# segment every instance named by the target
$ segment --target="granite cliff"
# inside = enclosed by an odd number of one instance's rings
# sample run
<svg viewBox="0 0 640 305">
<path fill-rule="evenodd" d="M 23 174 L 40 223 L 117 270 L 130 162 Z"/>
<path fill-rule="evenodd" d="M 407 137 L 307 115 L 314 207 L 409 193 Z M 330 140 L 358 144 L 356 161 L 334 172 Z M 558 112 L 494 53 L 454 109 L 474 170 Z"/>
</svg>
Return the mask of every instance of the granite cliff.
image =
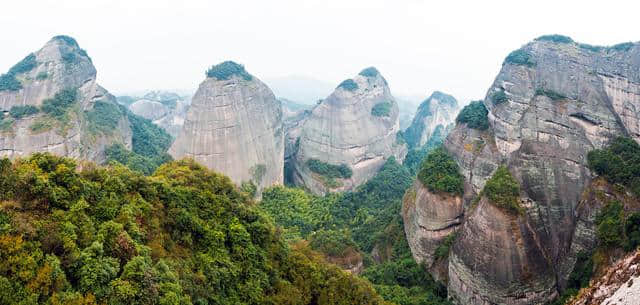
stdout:
<svg viewBox="0 0 640 305">
<path fill-rule="evenodd" d="M 161 127 L 174 137 L 178 136 L 182 128 L 184 121 L 190 102 L 187 97 L 181 96 L 175 93 L 162 91 L 152 91 L 128 105 L 129 110 L 135 114 L 150 120 L 155 124 Z"/>
<path fill-rule="evenodd" d="M 408 145 L 412 148 L 419 148 L 426 144 L 430 138 L 438 128 L 442 130 L 442 135 L 446 136 L 449 130 L 453 128 L 455 122 L 455 118 L 459 110 L 458 101 L 452 96 L 439 91 L 435 91 L 425 100 L 420 104 L 411 124 L 404 133 Z"/>
<path fill-rule="evenodd" d="M 283 183 L 284 144 L 281 105 L 269 88 L 257 78 L 247 73 L 244 67 L 233 62 L 224 62 L 211 68 L 207 73 L 207 78 L 202 82 L 193 98 L 185 119 L 183 128 L 168 152 L 176 159 L 189 157 L 210 168 L 229 176 L 238 186 L 244 182 L 253 182 L 259 192 L 264 187 Z"/>
<path fill-rule="evenodd" d="M 101 162 L 105 160 L 104 148 L 112 144 L 119 143 L 130 149 L 132 133 L 125 111 L 118 106 L 114 96 L 96 83 L 96 70 L 92 63 L 91 59 L 72 37 L 64 36 L 56 36 L 48 42 L 38 51 L 29 55 L 0 77 L 0 126 L 0 155 L 10 157 L 25 156 L 35 152 L 49 152 L 59 155 Z"/>
<path fill-rule="evenodd" d="M 577 43 L 566 36 L 551 35 L 538 38 L 509 54 L 484 100 L 466 107 L 457 118 L 458 123 L 445 140 L 444 147 L 456 162 L 464 179 L 463 192 L 445 199 L 420 185 L 413 186 L 420 192 L 429 194 L 405 202 L 405 230 L 415 258 L 433 264 L 432 250 L 448 232 L 457 232 L 446 262 L 448 266 L 446 278 L 450 295 L 455 302 L 461 304 L 543 304 L 555 298 L 564 288 L 575 263 L 578 252 L 593 249 L 595 236 L 592 219 L 601 204 L 585 205 L 594 175 L 588 168 L 586 156 L 589 151 L 604 148 L 613 138 L 623 135 L 640 141 L 640 112 L 637 108 L 640 102 L 640 43 L 625 43 L 610 47 L 600 47 Z M 484 186 L 502 165 L 518 184 L 517 199 L 512 204 L 513 212 L 489 199 Z"/>
<path fill-rule="evenodd" d="M 293 178 L 296 184 L 307 188 L 315 193 L 323 193 L 350 190 L 374 176 L 388 157 L 393 156 L 401 162 L 406 154 L 406 146 L 398 135 L 399 128 L 398 117 L 398 107 L 386 81 L 376 69 L 372 67 L 364 70 L 352 79 L 348 79 L 341 83 L 331 95 L 314 107 L 301 128 L 299 139 L 297 140 Z"/>
</svg>

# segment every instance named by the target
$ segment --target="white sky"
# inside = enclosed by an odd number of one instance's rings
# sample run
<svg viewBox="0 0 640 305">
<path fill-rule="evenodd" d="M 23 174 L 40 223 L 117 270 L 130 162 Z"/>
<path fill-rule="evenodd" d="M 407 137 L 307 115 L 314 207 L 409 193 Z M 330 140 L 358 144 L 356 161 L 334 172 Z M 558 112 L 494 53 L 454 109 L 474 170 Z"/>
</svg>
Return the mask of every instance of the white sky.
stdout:
<svg viewBox="0 0 640 305">
<path fill-rule="evenodd" d="M 512 50 L 540 35 L 556 33 L 567 35 L 580 42 L 605 45 L 640 40 L 640 1 L 567 1 L 553 0 L 505 1 L 331 0 L 227 0 L 223 1 L 111 0 L 4 0 L 0 6 L 0 71 L 5 71 L 29 53 L 38 49 L 55 34 L 66 34 L 76 38 L 82 48 L 87 50 L 98 70 L 98 81 L 110 91 L 116 93 L 149 89 L 195 89 L 204 78 L 204 72 L 208 66 L 230 59 L 245 65 L 248 71 L 259 78 L 266 79 L 292 75 L 302 75 L 337 84 L 368 66 L 376 66 L 387 79 L 395 95 L 425 95 L 436 89 L 450 93 L 462 100 L 482 98 L 499 70 L 502 60 Z"/>
</svg>

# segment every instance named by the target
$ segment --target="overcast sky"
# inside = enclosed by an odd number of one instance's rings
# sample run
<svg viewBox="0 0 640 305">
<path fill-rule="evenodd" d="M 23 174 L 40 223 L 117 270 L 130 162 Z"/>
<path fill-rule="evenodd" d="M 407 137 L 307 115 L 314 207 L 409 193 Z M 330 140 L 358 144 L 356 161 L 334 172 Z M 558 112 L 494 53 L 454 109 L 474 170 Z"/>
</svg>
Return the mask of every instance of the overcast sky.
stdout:
<svg viewBox="0 0 640 305">
<path fill-rule="evenodd" d="M 202 80 L 207 67 L 225 60 L 233 60 L 243 64 L 250 73 L 264 80 L 291 75 L 301 75 L 337 84 L 368 66 L 376 66 L 387 79 L 395 95 L 425 95 L 436 89 L 450 93 L 463 100 L 482 98 L 500 68 L 501 62 L 510 51 L 542 34 L 558 33 L 568 35 L 580 42 L 605 45 L 640 40 L 639 1 L 558 1 L 511 1 L 325 0 L 312 1 L 298 0 L 229 0 L 225 1 L 105 0 L 31 0 L 3 1 L 0 16 L 0 71 L 5 71 L 29 53 L 38 49 L 54 35 L 65 34 L 76 38 L 82 48 L 87 50 L 98 70 L 98 81 L 111 92 L 118 93 L 149 89 L 195 89 Z"/>
</svg>

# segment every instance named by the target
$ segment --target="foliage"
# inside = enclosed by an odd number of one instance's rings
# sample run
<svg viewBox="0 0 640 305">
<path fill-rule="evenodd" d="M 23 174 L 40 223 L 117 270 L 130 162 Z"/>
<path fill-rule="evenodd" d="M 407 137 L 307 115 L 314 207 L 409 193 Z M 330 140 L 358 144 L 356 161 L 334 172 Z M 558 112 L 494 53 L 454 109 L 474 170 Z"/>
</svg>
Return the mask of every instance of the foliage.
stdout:
<svg viewBox="0 0 640 305">
<path fill-rule="evenodd" d="M 371 114 L 374 116 L 383 117 L 383 116 L 388 117 L 390 116 L 392 104 L 389 102 L 382 102 L 374 105 L 371 110 Z"/>
<path fill-rule="evenodd" d="M 47 72 L 43 71 L 41 72 L 39 72 L 36 76 L 36 80 L 44 80 L 48 78 L 49 76 Z"/>
<path fill-rule="evenodd" d="M 73 47 L 79 47 L 79 46 L 76 40 L 73 38 L 69 36 L 65 35 L 58 35 L 52 38 L 52 39 L 56 40 L 60 40 L 69 45 Z"/>
<path fill-rule="evenodd" d="M 317 174 L 330 178 L 350 178 L 352 175 L 352 171 L 346 164 L 336 165 L 331 164 L 321 161 L 317 159 L 307 159 L 306 164 L 311 171 Z"/>
<path fill-rule="evenodd" d="M 359 73 L 359 75 L 367 77 L 375 77 L 379 75 L 379 71 L 374 67 L 369 67 L 367 68 L 366 68 Z"/>
<path fill-rule="evenodd" d="M 622 43 L 614 45 L 608 48 L 611 50 L 627 52 L 628 51 L 634 46 L 634 43 L 630 42 L 624 42 L 626 43 Z"/>
<path fill-rule="evenodd" d="M 303 243 L 288 246 L 268 219 L 252 205 L 249 199 L 235 188 L 229 178 L 210 171 L 190 160 L 176 161 L 162 165 L 150 178 L 120 166 L 100 167 L 88 164 L 78 173 L 75 161 L 46 154 L 35 154 L 28 158 L 0 162 L 0 194 L 15 205 L 2 205 L 0 221 L 10 223 L 8 231 L 0 231 L 0 301 L 4 303 L 43 304 L 365 304 L 384 304 L 369 283 L 323 262 L 322 257 Z"/>
<path fill-rule="evenodd" d="M 512 176 L 506 166 L 502 165 L 496 171 L 490 179 L 486 183 L 482 192 L 489 200 L 491 202 L 499 207 L 503 208 L 512 213 L 521 213 L 522 209 L 519 204 L 520 188 L 518 183 Z"/>
<path fill-rule="evenodd" d="M 162 128 L 154 124 L 149 120 L 136 115 L 126 110 L 128 119 L 131 124 L 132 134 L 132 151 L 143 156 L 154 158 L 155 157 L 164 155 L 171 145 L 172 141 L 172 137 Z"/>
<path fill-rule="evenodd" d="M 49 115 L 53 117 L 60 118 L 64 116 L 67 112 L 70 107 L 76 102 L 77 98 L 77 89 L 63 89 L 55 94 L 53 98 L 45 99 L 42 104 L 41 109 L 44 113 Z"/>
<path fill-rule="evenodd" d="M 118 143 L 108 146 L 105 150 L 105 154 L 107 158 L 107 162 L 115 161 L 126 166 L 132 170 L 140 172 L 146 175 L 148 175 L 154 172 L 156 168 L 163 164 L 172 160 L 171 156 L 167 154 L 163 154 L 155 157 L 144 156 L 128 150 L 120 143 Z"/>
<path fill-rule="evenodd" d="M 403 164 L 409 171 L 412 175 L 416 175 L 417 172 L 425 156 L 434 149 L 441 145 L 446 137 L 447 132 L 441 124 L 436 127 L 427 141 L 423 146 L 417 149 L 412 149 L 408 152 Z"/>
<path fill-rule="evenodd" d="M 9 113 L 13 118 L 18 119 L 35 114 L 39 112 L 38 108 L 32 105 L 26 105 L 22 106 L 12 106 L 9 112 Z"/>
<path fill-rule="evenodd" d="M 109 101 L 97 100 L 94 104 L 92 109 L 85 112 L 87 121 L 88 121 L 89 130 L 94 133 L 99 133 L 109 135 L 113 133 L 113 132 L 118 126 L 119 121 L 123 118 L 123 114 L 119 106 Z"/>
<path fill-rule="evenodd" d="M 603 177 L 612 184 L 618 183 L 630 188 L 636 196 L 640 196 L 640 146 L 633 139 L 626 137 L 617 137 L 611 142 L 607 148 L 593 150 L 588 153 L 587 158 L 589 168 L 597 174 Z"/>
<path fill-rule="evenodd" d="M 14 121 L 12 118 L 4 118 L 2 114 L 0 114 L 0 132 L 8 132 L 12 130 Z"/>
<path fill-rule="evenodd" d="M 567 284 L 568 288 L 573 288 L 578 289 L 582 288 L 587 287 L 591 278 L 593 274 L 593 270 L 594 266 L 592 256 L 587 252 L 582 251 L 577 254 L 576 262 L 574 268 L 569 277 Z"/>
<path fill-rule="evenodd" d="M 358 89 L 358 84 L 352 79 L 347 79 L 345 80 L 339 84 L 337 88 L 341 88 L 348 91 L 354 91 Z"/>
<path fill-rule="evenodd" d="M 492 95 L 491 99 L 494 105 L 497 105 L 508 101 L 509 100 L 507 96 L 504 91 L 505 90 L 498 90 Z"/>
<path fill-rule="evenodd" d="M 348 255 L 354 249 L 364 253 L 371 253 L 375 247 L 385 254 L 389 248 L 391 256 L 382 256 L 383 261 L 379 264 L 368 263 L 365 255 L 365 268 L 362 275 L 376 285 L 376 289 L 386 300 L 401 304 L 449 304 L 446 300 L 446 289 L 441 285 L 436 283 L 424 269 L 413 260 L 404 233 L 404 227 L 400 216 L 402 204 L 401 200 L 406 190 L 411 184 L 413 178 L 406 168 L 397 163 L 394 158 L 389 158 L 377 175 L 353 191 L 340 194 L 330 194 L 323 197 L 315 196 L 298 189 L 279 186 L 268 188 L 263 191 L 263 199 L 258 207 L 275 220 L 276 224 L 283 227 L 285 236 L 291 241 L 306 239 L 312 240 L 312 246 L 328 255 Z"/>
<path fill-rule="evenodd" d="M 434 192 L 441 192 L 461 195 L 463 191 L 463 178 L 459 171 L 458 165 L 448 153 L 441 147 L 439 147 L 430 152 L 422 162 L 418 175 L 418 179 L 430 190 Z"/>
<path fill-rule="evenodd" d="M 529 67 L 534 67 L 536 64 L 531 55 L 526 51 L 522 49 L 518 49 L 510 53 L 505 59 L 505 63 L 508 63 L 516 65 L 521 65 Z"/>
<path fill-rule="evenodd" d="M 50 130 L 54 127 L 54 125 L 52 121 L 44 118 L 41 118 L 32 123 L 29 127 L 30 131 L 37 134 L 38 133 Z"/>
<path fill-rule="evenodd" d="M 537 90 L 536 88 L 535 95 L 538 96 L 546 96 L 555 101 L 556 101 L 568 98 L 567 97 L 559 93 L 549 89 L 539 88 Z"/>
<path fill-rule="evenodd" d="M 552 35 L 544 35 L 539 37 L 534 40 L 539 41 L 549 41 L 559 43 L 570 44 L 574 42 L 570 37 L 562 35 L 554 34 Z"/>
<path fill-rule="evenodd" d="M 244 66 L 236 63 L 232 61 L 226 61 L 212 67 L 206 71 L 206 76 L 211 78 L 215 78 L 219 80 L 228 80 L 235 75 L 243 78 L 243 79 L 248 81 L 252 79 L 252 76 L 245 70 Z"/>
<path fill-rule="evenodd" d="M 578 46 L 579 48 L 594 52 L 599 52 L 604 49 L 606 49 L 606 47 L 590 45 L 591 44 L 579 43 L 578 42 Z"/>
<path fill-rule="evenodd" d="M 445 259 L 449 256 L 450 249 L 457 236 L 455 232 L 450 234 L 443 240 L 441 244 L 439 244 L 435 251 L 434 256 L 437 259 Z"/>
<path fill-rule="evenodd" d="M 0 75 L 0 91 L 17 91 L 21 89 L 22 89 L 22 85 L 20 81 L 18 81 L 15 77 L 15 75 L 8 73 Z"/>
<path fill-rule="evenodd" d="M 466 123 L 468 127 L 473 129 L 484 130 L 488 129 L 489 125 L 488 118 L 488 111 L 484 105 L 483 101 L 473 101 L 462 109 L 456 118 L 456 123 Z"/>
<path fill-rule="evenodd" d="M 35 54 L 31 53 L 26 57 L 18 63 L 11 68 L 8 72 L 8 74 L 19 75 L 17 74 L 25 73 L 30 71 L 37 66 L 37 62 L 36 59 Z"/>
</svg>

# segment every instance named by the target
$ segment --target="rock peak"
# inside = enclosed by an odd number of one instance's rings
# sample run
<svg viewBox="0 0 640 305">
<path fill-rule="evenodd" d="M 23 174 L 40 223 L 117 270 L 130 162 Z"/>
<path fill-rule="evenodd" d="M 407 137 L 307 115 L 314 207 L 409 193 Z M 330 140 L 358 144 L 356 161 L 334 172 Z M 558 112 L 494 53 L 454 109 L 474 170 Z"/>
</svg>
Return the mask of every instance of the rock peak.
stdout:
<svg viewBox="0 0 640 305">
<path fill-rule="evenodd" d="M 359 75 L 367 77 L 375 77 L 381 74 L 379 72 L 376 68 L 372 66 L 362 70 L 359 74 Z"/>
<path fill-rule="evenodd" d="M 233 61 L 225 61 L 221 63 L 213 66 L 207 70 L 206 75 L 209 78 L 214 78 L 218 80 L 229 80 L 232 76 L 236 76 L 240 77 L 245 80 L 250 81 L 253 77 L 245 70 L 244 66 Z"/>
<path fill-rule="evenodd" d="M 79 48 L 79 45 L 75 39 L 69 36 L 65 35 L 56 35 L 58 36 L 54 36 L 50 41 L 51 42 L 55 42 L 53 41 L 60 42 L 75 48 Z"/>
<path fill-rule="evenodd" d="M 448 105 L 452 107 L 457 107 L 458 105 L 457 101 L 453 96 L 443 92 L 435 90 L 423 103 L 428 101 L 429 102 L 433 101 L 434 99 L 437 100 L 438 104 L 443 105 Z"/>
</svg>

